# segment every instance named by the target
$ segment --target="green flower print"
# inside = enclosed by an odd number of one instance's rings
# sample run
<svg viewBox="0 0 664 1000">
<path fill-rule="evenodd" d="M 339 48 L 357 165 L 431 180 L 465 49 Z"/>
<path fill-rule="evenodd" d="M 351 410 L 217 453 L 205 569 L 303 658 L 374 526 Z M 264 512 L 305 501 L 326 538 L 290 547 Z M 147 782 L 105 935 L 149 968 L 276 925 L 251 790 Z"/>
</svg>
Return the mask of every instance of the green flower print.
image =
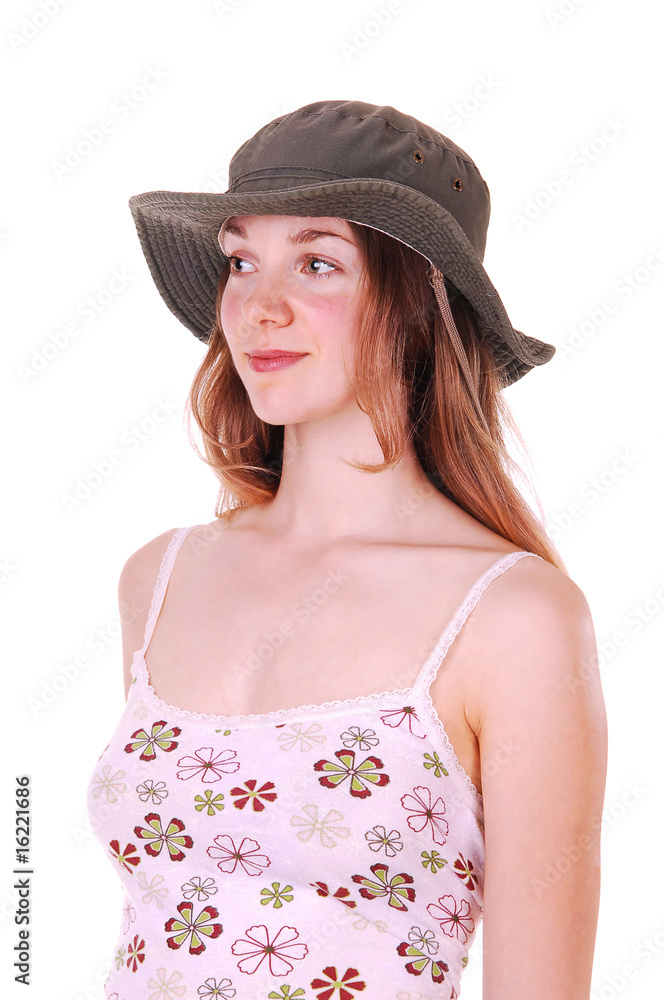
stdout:
<svg viewBox="0 0 664 1000">
<path fill-rule="evenodd" d="M 377 863 L 369 867 L 375 878 L 359 875 L 353 875 L 352 880 L 363 887 L 359 891 L 362 897 L 369 900 L 381 897 L 389 897 L 389 906 L 404 911 L 409 909 L 402 900 L 406 899 L 411 902 L 415 900 L 415 891 L 412 887 L 413 877 L 406 873 L 399 873 L 388 880 L 389 867 L 381 863 Z"/>
<path fill-rule="evenodd" d="M 287 885 L 283 887 L 277 882 L 273 882 L 270 888 L 266 888 L 262 889 L 260 895 L 266 897 L 260 900 L 261 905 L 266 905 L 272 902 L 274 910 L 282 907 L 284 902 L 290 902 L 294 898 L 292 894 L 293 886 Z"/>
<path fill-rule="evenodd" d="M 137 837 L 148 842 L 144 848 L 147 854 L 154 857 L 158 857 L 165 843 L 167 845 L 170 861 L 182 861 L 186 856 L 181 848 L 191 848 L 194 840 L 188 835 L 184 833 L 185 827 L 183 821 L 174 817 L 169 822 L 165 830 L 163 829 L 160 816 L 154 812 L 144 816 L 149 828 L 137 826 L 133 830 Z"/>
<path fill-rule="evenodd" d="M 303 988 L 294 988 L 288 985 L 282 985 L 279 989 L 279 991 L 273 991 L 268 994 L 268 1000 L 294 1000 L 305 997 L 305 992 Z"/>
<path fill-rule="evenodd" d="M 195 809 L 200 812 L 206 810 L 208 816 L 212 816 L 224 809 L 223 799 L 224 797 L 222 793 L 214 794 L 212 790 L 208 789 L 202 794 L 199 794 L 194 797 Z"/>
<path fill-rule="evenodd" d="M 357 798 L 368 798 L 371 794 L 371 790 L 367 785 L 372 784 L 378 787 L 383 787 L 390 781 L 389 776 L 385 773 L 380 773 L 379 769 L 384 766 L 382 761 L 376 756 L 370 756 L 359 763 L 355 764 L 355 750 L 339 750 L 334 754 L 338 762 L 319 760 L 314 765 L 314 771 L 325 772 L 318 780 L 322 786 L 330 788 L 337 787 L 350 777 L 350 795 Z"/>
<path fill-rule="evenodd" d="M 132 753 L 140 749 L 140 760 L 149 761 L 156 759 L 156 752 L 157 748 L 169 753 L 179 745 L 173 738 L 180 735 L 181 731 L 179 727 L 168 728 L 166 720 L 161 720 L 153 723 L 149 734 L 144 727 L 132 733 L 131 740 L 124 748 L 125 753 Z"/>
<path fill-rule="evenodd" d="M 126 949 L 123 944 L 118 950 L 115 956 L 115 961 L 116 969 L 120 969 L 124 964 L 126 956 Z"/>
<path fill-rule="evenodd" d="M 204 951 L 206 946 L 203 938 L 216 939 L 223 931 L 222 924 L 214 922 L 219 914 L 217 909 L 212 906 L 207 906 L 194 918 L 193 913 L 193 903 L 184 901 L 176 906 L 180 916 L 171 918 L 165 923 L 165 931 L 173 936 L 167 938 L 168 947 L 175 950 L 180 948 L 191 937 L 188 952 L 193 955 L 199 955 Z"/>
<path fill-rule="evenodd" d="M 424 753 L 423 758 L 424 756 L 423 766 L 428 770 L 433 770 L 433 772 L 436 777 L 449 776 L 449 772 L 444 766 L 436 751 L 432 755 L 428 753 Z"/>
<path fill-rule="evenodd" d="M 425 868 L 430 867 L 431 872 L 434 873 L 441 869 L 447 864 L 447 860 L 441 857 L 441 855 L 435 849 L 430 852 L 425 851 L 421 852 L 421 857 L 423 858 L 422 865 Z"/>
</svg>

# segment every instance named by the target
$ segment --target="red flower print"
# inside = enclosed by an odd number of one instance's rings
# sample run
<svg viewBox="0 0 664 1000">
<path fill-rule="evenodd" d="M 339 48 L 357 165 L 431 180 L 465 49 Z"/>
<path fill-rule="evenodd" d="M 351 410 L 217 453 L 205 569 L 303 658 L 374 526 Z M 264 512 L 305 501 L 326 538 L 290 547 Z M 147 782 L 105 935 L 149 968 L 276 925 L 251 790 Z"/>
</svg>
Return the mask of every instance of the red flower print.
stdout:
<svg viewBox="0 0 664 1000">
<path fill-rule="evenodd" d="M 356 968 L 348 968 L 342 977 L 338 977 L 336 967 L 327 967 L 322 970 L 326 979 L 317 978 L 310 982 L 313 990 L 322 989 L 317 995 L 318 1000 L 330 1000 L 338 989 L 338 1000 L 353 1000 L 353 993 L 363 991 L 366 987 L 366 982 L 354 978 L 360 974 Z"/>
<path fill-rule="evenodd" d="M 439 946 L 432 931 L 428 930 L 423 931 L 418 927 L 412 927 L 408 935 L 410 941 L 400 943 L 397 947 L 398 954 L 403 957 L 407 957 L 411 959 L 405 966 L 407 972 L 418 977 L 429 967 L 433 983 L 441 983 L 444 979 L 444 973 L 449 971 L 449 966 L 444 962 L 430 957 L 437 954 Z"/>
<path fill-rule="evenodd" d="M 219 835 L 214 840 L 215 846 L 207 848 L 208 857 L 220 859 L 217 866 L 223 873 L 233 873 L 239 863 L 247 875 L 252 876 L 258 875 L 271 864 L 269 857 L 257 853 L 261 849 L 259 844 L 254 839 L 244 838 L 238 849 L 231 837 L 227 835 Z"/>
<path fill-rule="evenodd" d="M 444 979 L 444 972 L 449 971 L 449 967 L 446 963 L 435 960 L 423 954 L 417 947 L 407 942 L 401 942 L 397 948 L 398 954 L 403 957 L 408 957 L 412 960 L 405 965 L 406 972 L 419 977 L 426 969 L 430 965 L 431 978 L 434 983 L 441 983 Z"/>
<path fill-rule="evenodd" d="M 478 880 L 478 876 L 475 872 L 474 866 L 472 862 L 464 858 L 463 854 L 459 853 L 458 859 L 454 862 L 453 869 L 455 873 L 471 890 L 475 890 Z"/>
<path fill-rule="evenodd" d="M 194 845 L 192 838 L 183 832 L 185 828 L 183 821 L 177 818 L 171 818 L 165 831 L 163 830 L 160 816 L 155 813 L 145 815 L 145 821 L 150 829 L 137 826 L 133 830 L 137 837 L 149 842 L 144 848 L 147 854 L 154 857 L 158 857 L 165 843 L 166 844 L 171 861 L 182 861 L 186 856 L 181 848 L 190 848 Z"/>
<path fill-rule="evenodd" d="M 240 768 L 240 761 L 233 760 L 237 755 L 236 751 L 230 750 L 224 750 L 216 754 L 212 747 L 204 747 L 195 751 L 194 756 L 186 756 L 179 759 L 177 777 L 182 780 L 187 780 L 198 775 L 204 783 L 211 783 L 220 779 L 224 773 L 234 773 Z"/>
<path fill-rule="evenodd" d="M 223 932 L 222 924 L 213 922 L 219 915 L 218 910 L 212 906 L 206 906 L 194 919 L 193 914 L 193 902 L 182 901 L 176 908 L 181 916 L 170 918 L 165 924 L 165 931 L 169 933 L 175 932 L 172 937 L 167 938 L 167 946 L 174 950 L 178 949 L 191 937 L 188 952 L 193 955 L 200 955 L 205 949 L 204 936 L 214 940 Z"/>
<path fill-rule="evenodd" d="M 149 733 L 143 728 L 134 732 L 131 737 L 131 741 L 124 748 L 125 753 L 133 753 L 141 748 L 140 760 L 149 761 L 156 759 L 156 749 L 158 748 L 165 752 L 172 752 L 178 745 L 173 738 L 180 735 L 181 731 L 179 727 L 165 728 L 168 724 L 163 719 L 153 724 Z"/>
<path fill-rule="evenodd" d="M 441 929 L 449 938 L 455 936 L 465 944 L 474 929 L 474 921 L 470 916 L 470 904 L 465 900 L 457 901 L 451 894 L 439 898 L 436 904 L 428 904 L 427 909 L 431 916 L 438 922 Z"/>
<path fill-rule="evenodd" d="M 145 959 L 145 953 L 143 949 L 145 948 L 145 941 L 135 934 L 132 942 L 129 944 L 128 948 L 126 965 L 131 971 L 136 972 L 140 963 L 143 963 Z"/>
<path fill-rule="evenodd" d="M 415 710 L 412 706 L 405 706 L 405 708 L 386 711 L 381 713 L 381 721 L 386 725 L 393 728 L 397 728 L 405 722 L 411 733 L 418 738 L 422 739 L 426 738 L 426 734 L 423 730 Z"/>
<path fill-rule="evenodd" d="M 300 934 L 294 927 L 283 926 L 271 940 L 266 925 L 255 925 L 245 931 L 247 937 L 234 942 L 231 947 L 233 955 L 242 957 L 238 964 L 240 971 L 249 975 L 254 974 L 267 957 L 270 974 L 276 976 L 284 976 L 293 970 L 293 961 L 303 959 L 309 951 L 304 943 L 295 943 Z"/>
<path fill-rule="evenodd" d="M 445 844 L 449 830 L 447 821 L 443 818 L 446 808 L 443 800 L 439 797 L 432 805 L 432 793 L 426 786 L 418 786 L 413 789 L 413 795 L 408 794 L 401 798 L 401 805 L 412 814 L 407 821 L 410 828 L 416 832 L 422 832 L 430 823 L 431 829 L 431 835 L 435 843 L 441 845 Z"/>
<path fill-rule="evenodd" d="M 358 764 L 355 763 L 355 750 L 341 750 L 335 752 L 334 756 L 338 759 L 338 763 L 326 760 L 319 760 L 314 765 L 314 770 L 326 772 L 323 776 L 319 778 L 319 782 L 323 787 L 334 788 L 338 786 L 350 777 L 350 795 L 359 798 L 366 798 L 372 794 L 367 784 L 372 784 L 381 788 L 389 782 L 389 776 L 385 773 L 379 773 L 379 769 L 383 767 L 383 763 L 378 757 L 370 756 Z"/>
<path fill-rule="evenodd" d="M 352 875 L 352 881 L 363 886 L 359 891 L 361 896 L 366 899 L 373 899 L 385 896 L 389 897 L 389 906 L 405 911 L 409 908 L 403 902 L 404 898 L 411 902 L 415 900 L 415 891 L 412 887 L 413 877 L 406 873 L 400 873 L 394 876 L 388 881 L 387 877 L 389 869 L 384 863 L 377 863 L 369 867 L 375 879 L 360 875 Z"/>
<path fill-rule="evenodd" d="M 350 908 L 356 907 L 357 902 L 346 898 L 350 896 L 350 892 L 347 888 L 341 887 L 332 894 L 327 884 L 323 882 L 310 883 L 310 885 L 316 889 L 318 895 L 322 897 L 327 897 L 336 898 Z"/>
<path fill-rule="evenodd" d="M 130 843 L 121 852 L 119 841 L 114 839 L 110 841 L 111 854 L 127 871 L 131 872 L 131 867 L 140 864 L 141 859 L 138 855 L 136 846 Z"/>
<path fill-rule="evenodd" d="M 232 788 L 230 794 L 238 797 L 234 804 L 237 809 L 243 809 L 251 799 L 254 812 L 260 812 L 264 810 L 265 806 L 261 799 L 271 802 L 277 798 L 277 793 L 271 790 L 276 786 L 271 782 L 266 782 L 258 789 L 256 790 L 257 780 L 252 779 L 245 782 L 245 788 L 238 787 Z"/>
</svg>

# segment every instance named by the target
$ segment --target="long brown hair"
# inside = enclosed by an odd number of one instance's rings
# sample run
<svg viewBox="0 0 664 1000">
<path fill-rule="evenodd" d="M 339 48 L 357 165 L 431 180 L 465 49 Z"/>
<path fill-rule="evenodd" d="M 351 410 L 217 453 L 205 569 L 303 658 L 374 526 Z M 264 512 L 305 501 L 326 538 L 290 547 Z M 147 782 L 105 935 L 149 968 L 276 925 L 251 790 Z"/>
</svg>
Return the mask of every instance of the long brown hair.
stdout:
<svg viewBox="0 0 664 1000">
<path fill-rule="evenodd" d="M 349 221 L 363 256 L 364 315 L 355 355 L 355 390 L 358 404 L 369 415 L 385 461 L 375 464 L 350 463 L 354 468 L 372 473 L 392 468 L 401 460 L 408 435 L 424 470 L 433 486 L 480 522 L 523 550 L 534 552 L 567 574 L 563 560 L 511 477 L 521 475 L 533 486 L 506 450 L 505 430 L 512 433 L 528 458 L 527 448 L 501 392 L 500 372 L 481 332 L 481 324 L 466 300 L 460 296 L 451 299 L 452 313 L 469 361 L 488 431 L 478 416 L 427 276 L 428 260 L 408 246 L 375 229 Z M 259 504 L 273 498 L 279 486 L 283 461 L 284 427 L 267 424 L 256 416 L 232 358 L 220 321 L 220 306 L 230 268 L 225 264 L 218 283 L 216 317 L 205 356 L 195 376 L 187 401 L 187 421 L 192 414 L 202 434 L 205 455 L 189 435 L 197 454 L 213 468 L 222 485 L 217 516 L 224 516 L 239 507 Z M 405 428 L 401 416 L 405 391 L 407 415 Z"/>
</svg>

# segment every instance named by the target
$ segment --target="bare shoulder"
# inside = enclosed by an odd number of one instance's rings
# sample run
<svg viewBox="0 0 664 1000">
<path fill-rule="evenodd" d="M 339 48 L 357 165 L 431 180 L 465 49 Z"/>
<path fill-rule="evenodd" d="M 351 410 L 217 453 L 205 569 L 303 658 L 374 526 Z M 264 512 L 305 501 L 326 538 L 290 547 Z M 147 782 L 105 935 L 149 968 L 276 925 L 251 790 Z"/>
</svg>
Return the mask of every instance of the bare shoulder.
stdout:
<svg viewBox="0 0 664 1000">
<path fill-rule="evenodd" d="M 122 632 L 124 687 L 127 694 L 131 682 L 130 670 L 135 652 L 141 648 L 153 593 L 161 562 L 167 547 L 177 529 L 173 528 L 153 538 L 130 555 L 122 568 L 118 583 L 118 602 Z"/>
<path fill-rule="evenodd" d="M 476 689 L 472 701 L 477 713 L 474 721 L 480 730 L 488 710 L 496 712 L 503 701 L 507 702 L 516 689 L 523 691 L 530 684 L 561 698 L 576 691 L 581 683 L 591 692 L 600 684 L 595 634 L 590 607 L 583 591 L 568 575 L 543 559 L 528 557 L 519 560 L 490 583 L 482 597 L 474 632 L 477 657 Z"/>
</svg>

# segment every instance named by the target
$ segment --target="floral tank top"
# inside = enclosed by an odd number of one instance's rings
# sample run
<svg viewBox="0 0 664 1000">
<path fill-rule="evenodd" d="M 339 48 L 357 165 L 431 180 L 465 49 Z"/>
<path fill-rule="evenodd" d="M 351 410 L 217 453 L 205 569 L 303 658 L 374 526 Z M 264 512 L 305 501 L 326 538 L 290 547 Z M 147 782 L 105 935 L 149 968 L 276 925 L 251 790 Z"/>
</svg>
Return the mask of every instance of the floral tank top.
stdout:
<svg viewBox="0 0 664 1000">
<path fill-rule="evenodd" d="M 410 1000 L 459 998 L 461 976 L 482 915 L 484 861 L 483 800 L 458 761 L 435 710 L 428 690 L 453 640 L 489 583 L 520 559 L 536 554 L 521 550 L 499 558 L 474 584 L 424 663 L 412 687 L 318 705 L 254 715 L 223 717 L 185 711 L 161 701 L 151 686 L 144 660 L 179 546 L 193 526 L 178 529 L 167 547 L 159 572 L 141 650 L 135 652 L 129 694 L 122 716 L 90 779 L 87 800 L 91 825 L 125 889 L 120 931 L 104 993 L 109 1000 Z"/>
</svg>

